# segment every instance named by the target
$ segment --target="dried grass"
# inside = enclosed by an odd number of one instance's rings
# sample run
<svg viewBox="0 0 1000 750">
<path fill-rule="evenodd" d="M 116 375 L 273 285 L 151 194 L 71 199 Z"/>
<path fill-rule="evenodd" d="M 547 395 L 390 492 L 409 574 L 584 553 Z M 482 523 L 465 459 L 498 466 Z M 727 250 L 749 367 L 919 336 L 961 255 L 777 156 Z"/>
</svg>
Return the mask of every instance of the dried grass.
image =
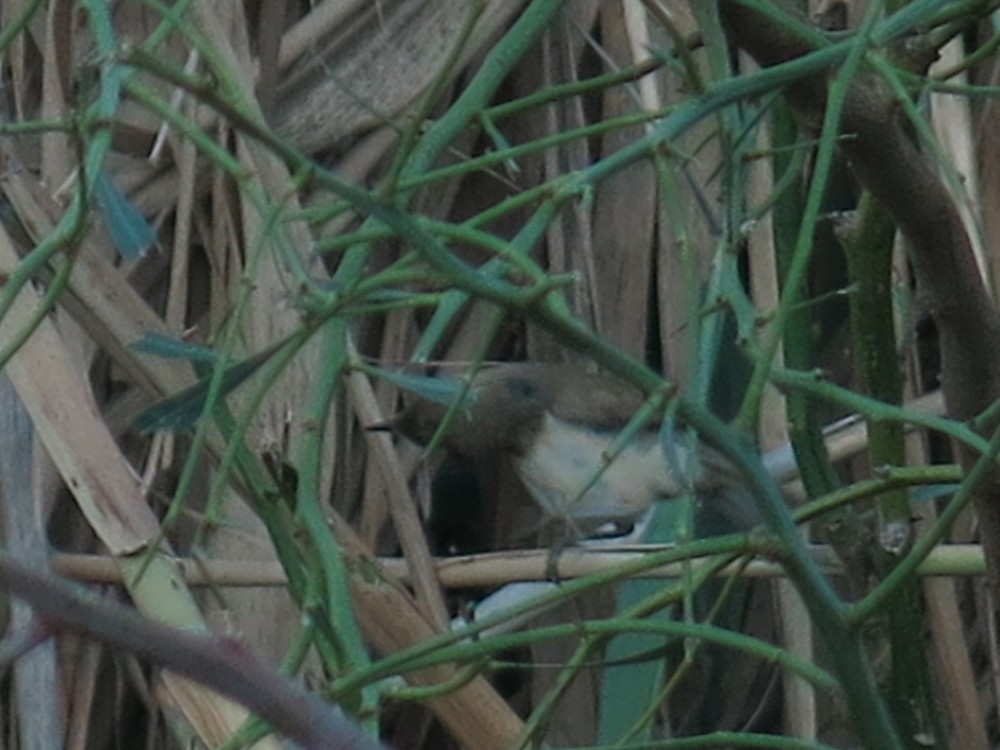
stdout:
<svg viewBox="0 0 1000 750">
<path fill-rule="evenodd" d="M 36 482 L 33 516 L 77 526 L 58 530 L 58 538 L 79 540 L 62 551 L 106 554 L 138 609 L 171 624 L 235 634 L 275 666 L 311 627 L 277 573 L 273 534 L 252 506 L 236 448 L 242 438 L 253 461 L 295 466 L 313 489 L 344 550 L 356 618 L 368 644 L 379 657 L 417 646 L 447 631 L 457 598 L 442 587 L 421 518 L 430 504 L 426 483 L 413 479 L 417 455 L 384 433 L 365 431 L 395 413 L 399 394 L 362 367 L 373 360 L 393 370 L 410 360 L 465 363 L 488 359 L 579 360 L 563 344 L 486 300 L 464 300 L 438 272 L 400 261 L 412 250 L 401 236 L 366 234 L 374 224 L 239 124 L 270 120 L 279 137 L 346 180 L 407 202 L 410 214 L 457 225 L 542 186 L 535 200 L 481 226 L 508 247 L 522 239 L 535 208 L 564 176 L 608 158 L 642 138 L 655 118 L 691 98 L 696 81 L 684 78 L 686 56 L 709 78 L 713 61 L 700 46 L 664 63 L 656 53 L 699 35 L 698 10 L 670 0 L 569 3 L 491 98 L 494 106 L 635 65 L 655 71 L 577 96 L 566 95 L 501 118 L 479 111 L 419 173 L 455 166 L 457 175 L 414 190 L 398 183 L 399 167 L 434 122 L 452 108 L 524 5 L 500 0 L 297 4 L 265 0 L 249 19 L 246 5 L 194 1 L 165 37 L 117 111 L 103 170 L 157 232 L 157 247 L 138 260 L 119 257 L 100 213 L 93 209 L 9 302 L 0 324 L 0 353 L 13 355 L 4 367 L 35 426 L 37 463 L 52 460 L 63 484 Z M 771 200 L 775 179 L 763 157 L 735 178 L 731 122 L 708 116 L 681 138 L 618 171 L 563 207 L 539 233 L 535 261 L 549 274 L 575 274 L 565 296 L 575 315 L 621 351 L 661 367 L 684 389 L 707 396 L 705 358 L 728 357 L 712 314 L 718 267 L 745 249 L 749 298 L 762 320 L 780 302 L 769 214 L 750 215 Z M 25 0 L 0 4 L 0 29 L 29 12 L 29 23 L 3 51 L 3 124 L 53 121 L 51 128 L 1 136 L 0 275 L 8 283 L 62 230 L 87 179 L 80 164 L 105 122 L 76 131 L 104 64 L 91 18 L 63 0 L 35 9 Z M 391 710 L 388 723 L 401 746 L 509 748 L 539 726 L 553 743 L 596 743 L 605 676 L 575 636 L 531 646 L 533 663 L 562 666 L 577 659 L 579 670 L 515 671 L 514 690 L 450 664 L 426 665 L 406 678 L 412 688 L 451 682 L 457 689 L 422 701 L 454 740 L 444 740 L 426 716 Z M 233 362 L 293 339 L 324 314 L 322 295 L 339 287 L 362 247 L 365 280 L 381 272 L 402 274 L 397 289 L 455 306 L 450 319 L 417 304 L 331 317 L 280 371 L 235 392 L 228 401 L 243 436 L 211 426 L 153 447 L 126 426 L 140 409 L 196 383 L 191 363 L 143 355 L 133 344 L 152 333 L 209 345 Z M 115 661 L 96 646 L 63 643 L 59 671 L 67 706 L 61 722 L 69 747 L 103 747 L 144 736 L 147 747 L 169 746 L 159 715 L 215 746 L 240 727 L 246 713 L 200 687 Z M 663 725 L 737 729 L 755 724 L 808 739 L 839 735 L 802 679 L 787 677 L 783 708 L 736 664 L 692 659 L 659 715 Z M 937 578 L 926 583 L 927 623 L 939 670 L 936 677 L 955 747 L 986 748 L 997 710 L 988 688 L 974 690 L 975 674 L 1000 670 L 982 646 L 997 639 L 969 622 L 969 586 Z M 985 278 L 996 280 L 994 107 L 952 98 L 932 104 L 944 161 L 964 179 L 961 196 Z M 814 661 L 811 622 L 791 586 L 780 584 L 772 620 L 756 623 L 802 661 Z M 117 4 L 114 23 L 125 54 L 146 45 L 164 19 L 157 3 Z M 781 398 L 775 389 L 765 394 L 758 426 L 761 448 L 775 451 L 788 442 Z M 605 589 L 548 614 L 548 622 L 613 616 L 617 600 Z M 221 576 L 211 594 L 193 595 L 174 557 L 203 555 Z M 463 173 L 466 161 L 575 132 L 585 135 Z M 289 535 L 318 567 L 327 559 L 300 515 L 286 514 Z M 524 509 L 494 506 L 494 536 L 509 544 Z M 294 667 L 319 683 L 336 678 L 321 647 Z M 372 558 L 402 552 L 406 583 L 379 579 Z M 527 575 L 545 561 L 533 557 L 526 574 L 515 554 L 483 563 L 487 574 Z M 332 367 L 354 364 L 317 422 L 315 409 Z M 226 565 L 262 572 L 257 587 L 227 586 Z M 924 392 L 915 341 L 905 334 L 914 397 Z M 490 257 L 467 236 L 454 244 L 476 266 Z M 310 439 L 323 435 L 322 464 L 307 478 Z M 912 463 L 930 462 L 923 434 L 913 436 Z M 345 236 L 351 246 L 319 256 L 316 247 Z M 43 290 L 60 288 L 57 316 L 50 313 Z M 830 441 L 832 458 L 863 449 L 863 437 L 846 450 Z M 327 568 L 316 601 L 337 589 Z M 462 585 L 493 586 L 495 581 L 465 577 Z M 116 730 L 94 731 L 113 716 Z M 166 511 L 181 492 L 184 508 Z M 486 495 L 507 491 L 503 478 Z M 677 605 L 694 618 L 691 599 Z"/>
</svg>

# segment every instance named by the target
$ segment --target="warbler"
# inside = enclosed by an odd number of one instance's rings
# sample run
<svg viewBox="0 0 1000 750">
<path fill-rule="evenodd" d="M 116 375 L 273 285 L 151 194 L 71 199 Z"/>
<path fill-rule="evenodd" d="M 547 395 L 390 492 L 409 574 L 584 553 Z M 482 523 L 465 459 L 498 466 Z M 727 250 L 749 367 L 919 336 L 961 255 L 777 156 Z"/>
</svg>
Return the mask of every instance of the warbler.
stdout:
<svg viewBox="0 0 1000 750">
<path fill-rule="evenodd" d="M 628 526 L 645 514 L 654 501 L 675 499 L 686 493 L 703 493 L 738 484 L 738 476 L 716 452 L 664 431 L 660 419 L 645 425 L 618 451 L 613 451 L 616 440 L 646 399 L 641 391 L 611 375 L 586 371 L 572 364 L 507 363 L 481 369 L 471 380 L 465 399 L 446 426 L 440 445 L 457 456 L 506 458 L 535 502 L 549 518 L 564 521 L 585 537 L 607 525 Z M 437 400 L 415 397 L 390 425 L 418 443 L 427 444 L 441 425 L 449 406 Z M 461 384 L 456 379 L 454 389 L 457 395 Z"/>
</svg>

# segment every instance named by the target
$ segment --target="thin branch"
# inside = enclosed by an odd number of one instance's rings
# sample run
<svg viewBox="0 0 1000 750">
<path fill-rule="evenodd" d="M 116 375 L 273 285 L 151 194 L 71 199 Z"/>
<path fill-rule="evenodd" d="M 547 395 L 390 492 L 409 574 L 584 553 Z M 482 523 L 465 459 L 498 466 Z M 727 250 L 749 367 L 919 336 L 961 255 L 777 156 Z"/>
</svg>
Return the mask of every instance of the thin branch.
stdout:
<svg viewBox="0 0 1000 750">
<path fill-rule="evenodd" d="M 37 615 L 53 628 L 95 638 L 111 646 L 151 660 L 173 671 L 212 688 L 241 703 L 268 723 L 278 732 L 292 739 L 308 750 L 331 750 L 343 748 L 362 750 L 384 750 L 382 745 L 364 733 L 335 707 L 325 703 L 296 683 L 284 678 L 260 664 L 250 651 L 234 640 L 180 630 L 144 618 L 131 609 L 82 593 L 78 588 L 57 578 L 40 574 L 20 564 L 4 551 L 0 556 L 0 586 L 29 603 Z"/>
</svg>

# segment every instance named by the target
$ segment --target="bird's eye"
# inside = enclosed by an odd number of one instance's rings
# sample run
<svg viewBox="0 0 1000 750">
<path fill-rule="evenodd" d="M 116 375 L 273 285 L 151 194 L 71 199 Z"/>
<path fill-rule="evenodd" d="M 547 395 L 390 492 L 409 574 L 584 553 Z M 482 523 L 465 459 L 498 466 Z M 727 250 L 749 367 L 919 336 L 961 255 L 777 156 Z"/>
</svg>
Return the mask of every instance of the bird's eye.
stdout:
<svg viewBox="0 0 1000 750">
<path fill-rule="evenodd" d="M 530 380 L 519 378 L 514 378 L 509 381 L 509 388 L 512 396 L 527 399 L 536 399 L 539 394 L 539 389 L 536 383 Z"/>
</svg>

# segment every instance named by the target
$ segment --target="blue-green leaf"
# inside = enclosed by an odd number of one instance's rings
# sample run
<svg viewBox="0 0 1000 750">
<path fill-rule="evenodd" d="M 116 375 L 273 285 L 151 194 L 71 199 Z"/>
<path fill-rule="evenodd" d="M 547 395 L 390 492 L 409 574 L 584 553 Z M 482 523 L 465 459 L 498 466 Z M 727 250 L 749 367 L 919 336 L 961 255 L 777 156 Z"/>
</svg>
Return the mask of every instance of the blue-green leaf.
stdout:
<svg viewBox="0 0 1000 750">
<path fill-rule="evenodd" d="M 218 361 L 219 355 L 217 351 L 205 345 L 197 344 L 157 332 L 147 332 L 137 341 L 131 344 L 129 348 L 137 352 L 154 356 L 164 359 L 211 363 Z"/>
<path fill-rule="evenodd" d="M 210 373 L 188 388 L 160 401 L 137 416 L 133 422 L 133 428 L 143 433 L 158 431 L 176 432 L 191 429 L 205 411 L 206 401 L 211 387 L 213 375 Z M 278 348 L 273 346 L 228 367 L 222 376 L 222 381 L 219 396 L 224 397 L 234 390 L 258 370 L 273 354 Z"/>
<path fill-rule="evenodd" d="M 425 400 L 447 406 L 451 405 L 460 395 L 463 383 L 462 379 L 450 377 L 431 377 L 384 369 L 366 365 L 359 367 L 372 375 L 387 380 L 403 390 L 414 394 Z M 467 398 L 472 399 L 475 394 L 470 391 Z"/>
<path fill-rule="evenodd" d="M 143 216 L 115 185 L 105 172 L 101 171 L 95 180 L 94 187 L 98 207 L 102 215 L 112 241 L 122 257 L 127 260 L 134 260 L 145 254 L 156 241 L 156 233 Z"/>
</svg>

